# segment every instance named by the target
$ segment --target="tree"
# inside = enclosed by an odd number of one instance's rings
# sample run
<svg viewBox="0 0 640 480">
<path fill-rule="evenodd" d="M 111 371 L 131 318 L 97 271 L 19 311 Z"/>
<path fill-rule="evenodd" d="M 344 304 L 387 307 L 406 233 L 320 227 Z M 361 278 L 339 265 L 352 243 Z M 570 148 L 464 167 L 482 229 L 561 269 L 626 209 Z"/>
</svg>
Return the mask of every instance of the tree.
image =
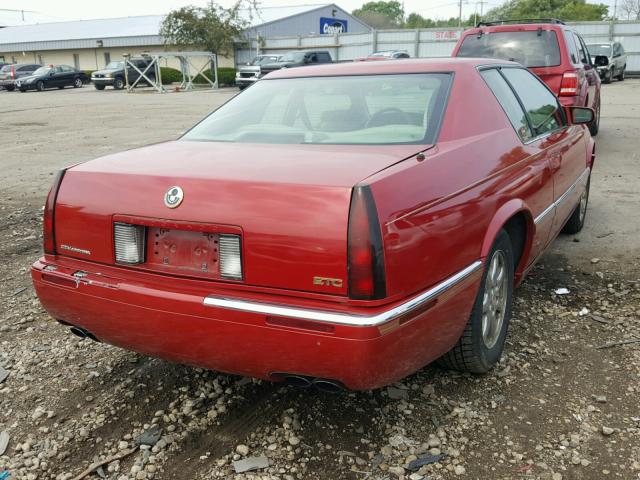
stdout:
<svg viewBox="0 0 640 480">
<path fill-rule="evenodd" d="M 165 44 L 169 44 L 184 48 L 196 46 L 221 55 L 228 55 L 234 51 L 234 44 L 242 35 L 243 30 L 248 26 L 247 16 L 241 16 L 242 10 L 249 11 L 249 19 L 256 8 L 255 0 L 239 0 L 232 7 L 227 9 L 213 2 L 209 3 L 207 7 L 201 7 L 187 6 L 170 12 L 162 22 L 160 32 L 164 38 Z"/>
<path fill-rule="evenodd" d="M 640 20 L 640 0 L 623 0 L 620 8 L 622 12 L 626 15 L 626 20 Z"/>
<path fill-rule="evenodd" d="M 587 3 L 586 0 L 509 0 L 504 4 L 489 11 L 484 17 L 485 20 L 516 19 L 555 18 L 568 21 L 595 21 L 602 20 L 607 16 L 608 10 L 608 6 L 603 4 L 595 4 Z"/>
<path fill-rule="evenodd" d="M 354 10 L 352 14 L 361 19 L 366 23 L 375 28 L 396 28 L 402 25 L 404 17 L 404 10 L 402 4 L 395 0 L 389 1 L 371 1 L 363 4 L 361 8 Z"/>
<path fill-rule="evenodd" d="M 408 16 L 403 26 L 405 28 L 411 29 L 424 28 L 431 28 L 436 27 L 436 23 L 432 19 L 426 18 L 419 14 L 414 12 L 409 15 Z"/>
</svg>

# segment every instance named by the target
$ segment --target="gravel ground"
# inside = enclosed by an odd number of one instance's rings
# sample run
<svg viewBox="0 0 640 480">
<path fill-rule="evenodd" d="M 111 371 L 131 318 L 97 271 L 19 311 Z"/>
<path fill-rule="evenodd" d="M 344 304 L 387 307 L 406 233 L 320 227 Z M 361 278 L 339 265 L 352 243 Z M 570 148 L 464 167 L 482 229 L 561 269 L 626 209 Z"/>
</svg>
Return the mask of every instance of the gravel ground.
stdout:
<svg viewBox="0 0 640 480">
<path fill-rule="evenodd" d="M 639 176 L 640 81 L 627 81 L 606 86 L 603 93 L 604 106 L 590 211 L 585 230 L 579 236 L 561 237 L 516 294 L 513 319 L 504 357 L 496 369 L 486 376 L 463 375 L 430 366 L 384 390 L 335 395 L 303 390 L 181 366 L 71 336 L 42 310 L 30 284 L 29 265 L 39 255 L 41 206 L 55 169 L 105 153 L 174 137 L 235 92 L 152 95 L 82 89 L 23 94 L 0 92 L 2 171 L 0 215 L 0 269 L 3 286 L 0 292 L 0 433 L 0 471 L 9 470 L 14 479 L 74 479 L 95 462 L 107 461 L 101 469 L 85 478 L 134 479 L 434 479 L 640 479 L 640 343 L 620 343 L 640 339 L 640 213 L 637 190 Z M 268 465 L 253 472 L 234 473 L 245 465 Z M 556 288 L 568 288 L 568 295 L 555 295 Z"/>
</svg>

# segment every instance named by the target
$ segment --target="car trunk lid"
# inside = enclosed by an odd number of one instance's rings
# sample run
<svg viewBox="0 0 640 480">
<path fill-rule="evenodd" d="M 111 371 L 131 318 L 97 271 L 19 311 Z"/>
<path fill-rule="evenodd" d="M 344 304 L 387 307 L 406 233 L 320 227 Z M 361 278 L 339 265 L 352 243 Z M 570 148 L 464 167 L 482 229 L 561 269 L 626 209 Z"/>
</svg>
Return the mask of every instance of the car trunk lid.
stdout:
<svg viewBox="0 0 640 480">
<path fill-rule="evenodd" d="M 143 148 L 101 158 L 72 168 L 66 174 L 57 196 L 55 234 L 58 254 L 106 264 L 115 263 L 114 227 L 115 223 L 145 226 L 147 233 L 145 263 L 128 267 L 166 274 L 202 278 L 214 281 L 235 281 L 255 286 L 308 291 L 341 295 L 347 295 L 347 228 L 352 187 L 369 176 L 428 147 L 415 145 L 381 146 L 309 145 L 273 145 L 177 141 Z M 222 277 L 216 266 L 220 252 L 213 252 L 221 239 L 220 235 L 238 235 L 241 241 L 243 275 L 240 281 Z M 179 186 L 185 194 L 178 208 L 167 208 L 164 195 L 174 186 Z M 198 271 L 201 257 L 196 252 L 212 252 L 204 271 Z"/>
</svg>

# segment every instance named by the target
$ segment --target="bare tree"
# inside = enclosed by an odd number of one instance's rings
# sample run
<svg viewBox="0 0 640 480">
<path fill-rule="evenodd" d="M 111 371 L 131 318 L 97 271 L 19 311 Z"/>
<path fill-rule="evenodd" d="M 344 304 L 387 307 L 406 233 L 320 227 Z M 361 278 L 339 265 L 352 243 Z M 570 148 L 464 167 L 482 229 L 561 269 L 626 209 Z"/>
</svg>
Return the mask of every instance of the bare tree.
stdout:
<svg viewBox="0 0 640 480">
<path fill-rule="evenodd" d="M 626 16 L 626 20 L 640 20 L 640 0 L 622 0 L 621 4 L 620 9 Z"/>
</svg>

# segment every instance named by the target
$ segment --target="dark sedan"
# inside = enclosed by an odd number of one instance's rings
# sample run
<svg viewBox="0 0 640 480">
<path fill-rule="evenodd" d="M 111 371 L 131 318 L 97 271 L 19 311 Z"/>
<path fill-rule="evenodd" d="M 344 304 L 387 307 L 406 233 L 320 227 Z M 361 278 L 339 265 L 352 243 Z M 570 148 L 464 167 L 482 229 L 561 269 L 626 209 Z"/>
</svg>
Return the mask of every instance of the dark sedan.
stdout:
<svg viewBox="0 0 640 480">
<path fill-rule="evenodd" d="M 67 86 L 72 86 L 75 88 L 79 88 L 89 81 L 88 76 L 82 71 L 66 65 L 50 65 L 41 67 L 35 71 L 29 76 L 21 78 L 15 81 L 15 86 L 22 92 L 29 90 L 33 90 L 42 91 L 48 88 L 57 88 L 61 89 Z"/>
</svg>

